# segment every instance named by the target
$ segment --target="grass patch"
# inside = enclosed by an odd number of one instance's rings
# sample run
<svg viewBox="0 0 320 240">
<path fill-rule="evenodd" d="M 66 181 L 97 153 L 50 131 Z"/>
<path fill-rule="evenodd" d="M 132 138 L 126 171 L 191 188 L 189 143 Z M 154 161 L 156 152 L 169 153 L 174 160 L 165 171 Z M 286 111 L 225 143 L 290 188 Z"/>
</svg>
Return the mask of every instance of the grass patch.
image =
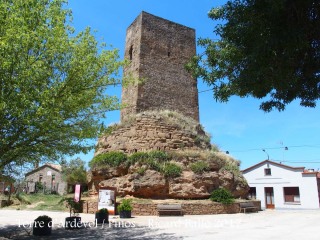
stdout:
<svg viewBox="0 0 320 240">
<path fill-rule="evenodd" d="M 51 194 L 44 194 L 40 193 L 34 194 L 29 194 L 21 193 L 14 196 L 12 196 L 12 198 L 17 200 L 21 203 L 18 205 L 14 205 L 7 207 L 10 208 L 19 209 L 24 210 L 22 209 L 35 210 L 39 210 L 58 211 L 66 211 L 67 209 L 64 204 L 59 203 L 63 197 L 59 195 Z"/>
<path fill-rule="evenodd" d="M 200 174 L 206 171 L 209 171 L 210 169 L 208 163 L 204 161 L 199 161 L 194 163 L 193 162 L 190 166 L 190 169 L 195 173 Z"/>
</svg>

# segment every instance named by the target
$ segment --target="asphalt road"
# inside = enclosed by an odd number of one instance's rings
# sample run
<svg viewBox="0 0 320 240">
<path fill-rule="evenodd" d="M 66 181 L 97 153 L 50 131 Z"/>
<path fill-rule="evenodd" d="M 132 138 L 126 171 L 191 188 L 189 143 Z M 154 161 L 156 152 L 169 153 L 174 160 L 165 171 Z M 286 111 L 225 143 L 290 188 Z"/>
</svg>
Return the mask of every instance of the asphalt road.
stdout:
<svg viewBox="0 0 320 240">
<path fill-rule="evenodd" d="M 0 210 L 0 239 L 33 239 L 41 239 L 32 236 L 32 231 L 30 226 L 35 218 L 41 215 L 49 215 L 53 220 L 53 226 L 52 235 L 44 239 L 84 239 L 88 240 L 95 239 L 164 239 L 168 240 L 185 239 L 211 239 L 262 240 L 278 239 L 282 240 L 320 240 L 320 234 L 319 228 L 320 218 L 320 210 L 273 210 L 263 211 L 256 213 L 242 214 L 200 215 L 186 215 L 182 217 L 160 217 L 154 216 L 146 217 L 139 216 L 124 220 L 110 215 L 110 223 L 102 225 L 94 225 L 94 214 L 80 214 L 82 221 L 86 224 L 82 229 L 74 230 L 66 230 L 63 226 L 65 217 L 68 217 L 68 213 L 64 212 L 31 211 L 9 210 Z"/>
</svg>

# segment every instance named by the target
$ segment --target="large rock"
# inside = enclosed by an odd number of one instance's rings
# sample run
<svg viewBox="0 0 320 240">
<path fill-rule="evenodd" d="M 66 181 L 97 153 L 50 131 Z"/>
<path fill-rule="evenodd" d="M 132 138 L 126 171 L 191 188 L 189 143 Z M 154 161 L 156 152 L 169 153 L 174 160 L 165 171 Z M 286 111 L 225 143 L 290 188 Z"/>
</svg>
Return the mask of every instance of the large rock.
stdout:
<svg viewBox="0 0 320 240">
<path fill-rule="evenodd" d="M 239 198 L 244 198 L 246 197 L 249 190 L 249 187 L 245 179 L 242 175 L 236 175 L 231 172 L 226 171 L 222 171 L 220 172 L 219 173 L 219 186 L 220 186 L 227 189 L 231 191 L 234 197 Z"/>
<path fill-rule="evenodd" d="M 170 179 L 166 179 L 163 175 L 156 171 L 147 169 L 143 175 L 136 173 L 130 173 L 124 176 L 112 178 L 107 180 L 101 181 L 99 185 L 101 187 L 116 187 L 118 195 L 123 196 L 130 195 L 135 197 L 148 198 L 166 198 L 189 199 L 204 199 L 209 198 L 211 192 L 221 186 L 231 191 L 235 197 L 244 197 L 246 196 L 248 189 L 246 184 L 241 185 L 241 181 L 234 181 L 234 177 L 233 174 L 226 171 L 222 172 L 208 172 L 200 175 L 190 171 L 183 171 L 181 177 Z"/>
<path fill-rule="evenodd" d="M 213 190 L 219 187 L 219 177 L 217 172 L 213 172 L 205 173 L 201 175 L 196 174 L 191 171 L 184 171 L 180 177 L 169 180 L 169 192 L 168 194 L 170 198 L 197 199 L 208 198 Z"/>
<path fill-rule="evenodd" d="M 163 175 L 156 171 L 152 170 L 146 170 L 143 175 L 136 173 L 129 174 L 125 176 L 110 179 L 100 182 L 99 186 L 103 187 L 104 186 L 112 186 L 117 188 L 117 194 L 121 196 L 131 195 L 136 197 L 153 198 L 163 198 L 167 197 L 168 193 L 168 185 Z"/>
<path fill-rule="evenodd" d="M 89 188 L 92 194 L 96 193 L 99 188 L 99 183 L 105 180 L 127 175 L 128 171 L 128 167 L 123 164 L 117 167 L 109 167 L 99 168 L 95 168 L 87 172 L 87 180 Z"/>
</svg>

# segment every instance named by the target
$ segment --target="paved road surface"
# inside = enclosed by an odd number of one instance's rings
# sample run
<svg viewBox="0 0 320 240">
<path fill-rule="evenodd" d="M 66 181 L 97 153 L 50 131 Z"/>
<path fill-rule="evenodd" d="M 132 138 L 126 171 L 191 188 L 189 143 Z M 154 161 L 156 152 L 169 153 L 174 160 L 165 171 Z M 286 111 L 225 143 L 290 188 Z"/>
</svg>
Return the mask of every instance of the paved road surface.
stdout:
<svg viewBox="0 0 320 240">
<path fill-rule="evenodd" d="M 206 215 L 196 216 L 188 215 L 181 217 L 159 217 L 155 216 L 145 217 L 139 216 L 124 220 L 117 217 L 110 216 L 110 224 L 100 225 L 96 226 L 94 223 L 94 214 L 80 214 L 82 221 L 86 223 L 85 227 L 79 230 L 66 230 L 63 228 L 64 220 L 69 214 L 64 212 L 29 211 L 9 210 L 0 210 L 0 239 L 33 239 L 40 239 L 38 238 L 33 238 L 30 226 L 35 218 L 41 215 L 48 215 L 53 218 L 54 225 L 51 236 L 45 239 L 84 239 L 88 240 L 95 239 L 164 239 L 168 240 L 187 239 L 208 239 L 227 240 L 231 239 L 238 240 L 268 240 L 272 239 L 277 240 L 302 240 L 306 239 L 311 240 L 320 240 L 320 210 L 273 210 L 247 214 L 236 214 Z"/>
</svg>

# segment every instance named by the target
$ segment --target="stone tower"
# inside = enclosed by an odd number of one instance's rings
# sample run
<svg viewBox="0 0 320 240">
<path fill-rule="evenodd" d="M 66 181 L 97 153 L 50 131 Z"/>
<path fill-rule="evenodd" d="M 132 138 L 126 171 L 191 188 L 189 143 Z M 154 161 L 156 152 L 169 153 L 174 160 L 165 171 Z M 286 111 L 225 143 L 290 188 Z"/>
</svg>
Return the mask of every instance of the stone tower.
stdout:
<svg viewBox="0 0 320 240">
<path fill-rule="evenodd" d="M 195 53 L 195 30 L 146 13 L 142 12 L 129 27 L 127 30 L 125 56 L 131 63 L 124 69 L 124 76 L 142 79 L 143 81 L 136 85 L 124 85 L 122 91 L 122 100 L 126 107 L 121 110 L 121 122 L 108 127 L 104 133 L 100 136 L 96 147 L 95 156 L 99 156 L 93 163 L 92 169 L 88 174 L 88 184 L 91 193 L 96 193 L 100 187 L 116 187 L 118 195 L 123 196 L 130 195 L 141 198 L 156 198 L 201 199 L 208 198 L 213 190 L 223 186 L 237 196 L 245 197 L 249 188 L 239 171 L 229 172 L 230 166 L 238 166 L 236 161 L 218 152 L 211 151 L 210 135 L 206 134 L 199 121 L 197 81 L 186 72 L 184 66 Z M 121 157 L 125 162 L 113 167 L 115 154 L 123 154 L 130 158 L 130 162 Z M 192 164 L 206 164 L 203 173 L 194 172 Z M 164 160 L 166 152 L 170 162 Z M 173 169 L 174 175 L 166 174 Z M 102 164 L 95 167 L 95 162 Z"/>
<path fill-rule="evenodd" d="M 174 110 L 199 122 L 198 92 L 197 87 L 197 80 L 190 75 L 183 66 L 196 54 L 195 30 L 191 28 L 172 22 L 145 12 L 142 12 L 127 29 L 126 37 L 125 58 L 131 61 L 129 65 L 124 70 L 124 76 L 133 76 L 131 77 L 142 79 L 142 83 L 135 85 L 129 85 L 122 88 L 122 102 L 126 106 L 121 112 L 121 121 L 125 120 L 129 115 L 133 115 L 143 111 L 158 110 Z"/>
</svg>

